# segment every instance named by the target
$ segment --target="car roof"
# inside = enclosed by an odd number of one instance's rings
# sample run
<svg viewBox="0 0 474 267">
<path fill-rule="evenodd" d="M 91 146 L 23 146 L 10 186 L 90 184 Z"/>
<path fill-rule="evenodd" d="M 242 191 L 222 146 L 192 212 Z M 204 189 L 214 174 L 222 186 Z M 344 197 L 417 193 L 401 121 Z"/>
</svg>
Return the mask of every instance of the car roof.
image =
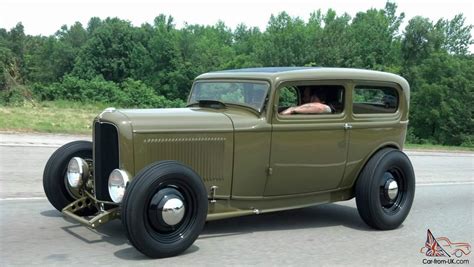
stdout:
<svg viewBox="0 0 474 267">
<path fill-rule="evenodd" d="M 321 67 L 259 67 L 257 68 L 248 68 L 234 69 L 224 70 L 212 72 L 210 73 L 232 73 L 249 72 L 268 73 L 275 73 L 292 71 L 301 70 L 316 69 Z"/>
<path fill-rule="evenodd" d="M 205 73 L 198 76 L 195 80 L 212 79 L 246 79 L 269 80 L 275 84 L 280 81 L 329 80 L 353 80 L 373 81 L 392 82 L 400 85 L 408 98 L 410 97 L 410 90 L 408 82 L 402 77 L 398 75 L 386 72 L 370 70 L 350 68 L 307 67 L 263 67 L 259 68 L 247 68 L 223 70 Z"/>
</svg>

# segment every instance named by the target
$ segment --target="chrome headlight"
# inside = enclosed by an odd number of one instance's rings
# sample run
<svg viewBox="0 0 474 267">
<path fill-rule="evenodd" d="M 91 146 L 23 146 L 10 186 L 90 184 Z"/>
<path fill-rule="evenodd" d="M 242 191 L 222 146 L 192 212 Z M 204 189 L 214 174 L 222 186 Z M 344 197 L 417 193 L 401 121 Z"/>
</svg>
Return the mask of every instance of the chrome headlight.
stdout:
<svg viewBox="0 0 474 267">
<path fill-rule="evenodd" d="M 125 171 L 118 169 L 114 169 L 109 176 L 108 185 L 109 194 L 113 202 L 118 203 L 122 201 L 125 191 L 126 186 L 129 180 L 129 176 Z"/>
<path fill-rule="evenodd" d="M 74 157 L 69 161 L 67 169 L 67 178 L 68 182 L 71 187 L 76 188 L 82 185 L 84 180 L 85 176 L 89 174 L 89 167 L 86 161 L 83 159 L 79 157 Z"/>
</svg>

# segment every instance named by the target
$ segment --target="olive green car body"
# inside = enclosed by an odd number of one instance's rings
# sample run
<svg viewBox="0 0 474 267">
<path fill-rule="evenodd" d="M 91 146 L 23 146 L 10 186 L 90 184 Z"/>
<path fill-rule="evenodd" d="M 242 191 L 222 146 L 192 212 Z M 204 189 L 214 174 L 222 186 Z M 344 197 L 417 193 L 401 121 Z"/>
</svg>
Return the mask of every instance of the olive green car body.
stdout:
<svg viewBox="0 0 474 267">
<path fill-rule="evenodd" d="M 119 169 L 125 170 L 133 177 L 146 166 L 154 162 L 165 160 L 177 160 L 192 168 L 202 179 L 208 191 L 209 203 L 207 220 L 212 220 L 309 206 L 317 204 L 351 199 L 354 195 L 354 186 L 359 174 L 368 160 L 380 149 L 390 147 L 402 150 L 407 128 L 410 91 L 407 81 L 400 76 L 382 72 L 352 69 L 324 68 L 310 68 L 267 72 L 261 71 L 212 72 L 198 76 L 194 82 L 211 81 L 264 81 L 270 85 L 265 106 L 261 112 L 241 106 L 227 105 L 223 108 L 192 106 L 187 108 L 169 109 L 106 110 L 96 117 L 95 122 L 112 124 L 118 129 Z M 314 85 L 337 84 L 345 87 L 343 112 L 336 114 L 299 115 L 283 116 L 278 113 L 279 88 L 288 84 L 301 85 L 310 83 Z M 389 114 L 353 114 L 353 88 L 358 84 L 393 87 L 397 90 L 399 98 L 397 110 Z M 90 227 L 97 225 L 74 214 L 70 205 L 62 211 Z M 111 213 L 104 212 L 101 216 L 101 224 L 120 215 L 118 208 L 113 208 Z"/>
</svg>

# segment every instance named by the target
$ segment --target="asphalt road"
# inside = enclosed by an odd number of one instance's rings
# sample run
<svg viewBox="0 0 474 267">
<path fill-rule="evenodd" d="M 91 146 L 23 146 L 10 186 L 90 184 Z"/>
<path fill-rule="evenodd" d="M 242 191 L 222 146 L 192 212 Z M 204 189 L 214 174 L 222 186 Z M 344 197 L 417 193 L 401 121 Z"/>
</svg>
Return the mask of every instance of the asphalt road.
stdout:
<svg viewBox="0 0 474 267">
<path fill-rule="evenodd" d="M 23 265 L 113 265 L 117 266 L 142 265 L 279 265 L 312 265 L 422 265 L 423 259 L 429 259 L 419 252 L 426 239 L 426 232 L 429 228 L 437 238 L 443 236 L 454 242 L 467 242 L 474 245 L 474 153 L 407 152 L 413 163 L 417 178 L 417 188 L 414 204 L 409 216 L 400 228 L 390 231 L 375 231 L 367 227 L 359 217 L 354 200 L 277 213 L 250 216 L 219 221 L 209 222 L 195 244 L 182 255 L 169 259 L 150 260 L 134 249 L 126 239 L 120 221 L 116 220 L 93 231 L 65 218 L 48 203 L 42 190 L 41 177 L 45 162 L 58 145 L 78 137 L 60 136 L 34 136 L 14 137 L 0 133 L 0 266 Z M 473 253 L 460 259 L 469 259 L 472 266 L 474 258 Z"/>
</svg>

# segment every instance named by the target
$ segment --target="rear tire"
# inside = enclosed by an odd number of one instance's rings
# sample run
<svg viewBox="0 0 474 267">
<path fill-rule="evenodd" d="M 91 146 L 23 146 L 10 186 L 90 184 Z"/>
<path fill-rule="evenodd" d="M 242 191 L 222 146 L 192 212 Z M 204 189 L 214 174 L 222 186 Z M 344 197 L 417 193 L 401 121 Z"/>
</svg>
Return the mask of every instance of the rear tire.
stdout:
<svg viewBox="0 0 474 267">
<path fill-rule="evenodd" d="M 79 157 L 92 160 L 92 142 L 86 141 L 75 141 L 66 144 L 57 149 L 50 157 L 45 167 L 43 174 L 43 185 L 44 191 L 49 201 L 58 211 L 63 211 L 61 210 L 79 197 L 73 194 L 68 187 L 66 176 L 66 172 L 69 161 L 74 157 Z M 81 215 L 91 215 L 98 211 L 94 208 L 86 208 L 77 213 Z"/>
<path fill-rule="evenodd" d="M 190 247 L 197 238 L 202 230 L 206 221 L 208 206 L 208 198 L 206 188 L 200 177 L 190 168 L 176 161 L 164 161 L 150 164 L 137 174 L 126 190 L 121 209 L 122 223 L 129 239 L 133 246 L 142 253 L 151 258 L 160 258 L 178 255 Z"/>
<path fill-rule="evenodd" d="M 391 148 L 384 148 L 375 154 L 368 162 L 361 173 L 356 183 L 355 191 L 357 208 L 362 219 L 370 226 L 376 229 L 383 230 L 389 230 L 394 229 L 400 226 L 407 216 L 411 208 L 415 193 L 415 177 L 412 165 L 407 156 L 401 151 Z"/>
</svg>

